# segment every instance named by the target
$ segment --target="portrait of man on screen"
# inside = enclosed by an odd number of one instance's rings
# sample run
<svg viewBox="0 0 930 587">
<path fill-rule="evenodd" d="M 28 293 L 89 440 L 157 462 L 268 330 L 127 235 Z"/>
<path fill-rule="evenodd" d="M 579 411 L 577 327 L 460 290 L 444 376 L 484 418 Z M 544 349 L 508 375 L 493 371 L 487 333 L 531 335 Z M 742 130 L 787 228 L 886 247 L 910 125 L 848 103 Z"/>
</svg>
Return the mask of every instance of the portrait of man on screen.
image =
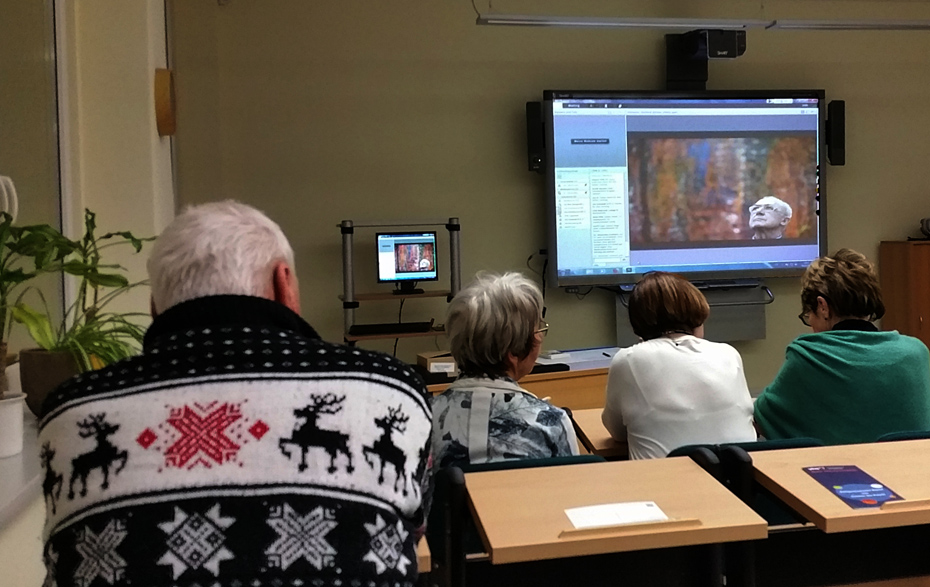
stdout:
<svg viewBox="0 0 930 587">
<path fill-rule="evenodd" d="M 754 204 L 749 207 L 749 225 L 753 232 L 752 240 L 769 239 L 780 239 L 784 237 L 786 227 L 792 217 L 793 212 L 790 205 L 778 198 L 771 196 L 767 196 L 760 199 Z"/>
</svg>

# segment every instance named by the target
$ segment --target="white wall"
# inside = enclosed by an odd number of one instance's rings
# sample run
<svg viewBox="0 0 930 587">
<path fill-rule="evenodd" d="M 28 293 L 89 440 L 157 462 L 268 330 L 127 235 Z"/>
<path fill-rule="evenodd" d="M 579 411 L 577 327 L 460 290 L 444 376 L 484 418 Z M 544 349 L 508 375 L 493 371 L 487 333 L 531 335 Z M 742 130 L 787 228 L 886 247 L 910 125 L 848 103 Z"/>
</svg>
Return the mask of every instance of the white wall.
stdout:
<svg viewBox="0 0 930 587">
<path fill-rule="evenodd" d="M 42 498 L 38 497 L 0 532 L 0 571 L 2 578 L 0 582 L 5 587 L 40 587 L 46 574 L 42 556 L 42 543 L 41 534 L 45 519 L 45 506 Z"/>
<path fill-rule="evenodd" d="M 62 94 L 63 224 L 68 236 L 76 237 L 83 233 L 83 209 L 88 208 L 96 213 L 99 233 L 129 230 L 137 236 L 155 236 L 173 218 L 174 202 L 170 138 L 158 138 L 154 113 L 153 81 L 155 68 L 166 67 L 165 23 L 164 2 L 159 0 L 125 2 L 117 0 L 59 0 L 60 48 L 65 49 L 62 60 Z M 145 255 L 132 255 L 126 248 L 105 261 L 119 262 L 128 268 L 130 281 L 145 279 Z M 148 312 L 148 290 L 142 287 L 120 302 L 120 309 Z"/>
<path fill-rule="evenodd" d="M 60 64 L 61 114 L 64 215 L 64 229 L 72 238 L 83 233 L 83 207 L 97 212 L 99 232 L 130 230 L 140 236 L 156 235 L 173 217 L 174 204 L 170 141 L 157 136 L 154 115 L 153 80 L 155 68 L 166 66 L 164 3 L 160 0 L 58 0 L 57 7 Z M 40 498 L 0 533 L 0 565 L 3 587 L 38 587 L 44 579 L 40 534 L 45 512 Z M 114 256 L 111 260 L 127 265 L 131 281 L 145 279 L 145 254 Z M 148 312 L 148 288 L 141 288 L 120 302 L 120 310 Z"/>
</svg>

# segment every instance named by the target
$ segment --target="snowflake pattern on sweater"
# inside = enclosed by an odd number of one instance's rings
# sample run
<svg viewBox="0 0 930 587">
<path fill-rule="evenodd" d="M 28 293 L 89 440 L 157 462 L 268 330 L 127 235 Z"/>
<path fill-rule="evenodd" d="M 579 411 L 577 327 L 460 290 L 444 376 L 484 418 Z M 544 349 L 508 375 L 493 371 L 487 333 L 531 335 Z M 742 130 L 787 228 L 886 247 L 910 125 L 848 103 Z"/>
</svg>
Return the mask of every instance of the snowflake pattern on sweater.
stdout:
<svg viewBox="0 0 930 587">
<path fill-rule="evenodd" d="M 181 303 L 156 318 L 146 336 L 143 355 L 72 379 L 48 397 L 39 426 L 46 470 L 46 585 L 189 587 L 208 585 L 329 585 L 410 586 L 416 581 L 415 529 L 422 523 L 427 449 L 430 437 L 430 414 L 422 381 L 404 364 L 386 355 L 324 342 L 298 316 L 275 302 L 244 296 L 217 296 Z"/>
</svg>

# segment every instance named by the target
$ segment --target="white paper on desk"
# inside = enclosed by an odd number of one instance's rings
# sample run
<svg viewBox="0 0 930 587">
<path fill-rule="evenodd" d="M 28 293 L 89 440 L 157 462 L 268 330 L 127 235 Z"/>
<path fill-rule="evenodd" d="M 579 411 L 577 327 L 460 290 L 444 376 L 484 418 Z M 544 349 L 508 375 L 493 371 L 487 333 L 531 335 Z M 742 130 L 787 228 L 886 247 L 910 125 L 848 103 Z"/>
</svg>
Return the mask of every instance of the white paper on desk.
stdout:
<svg viewBox="0 0 930 587">
<path fill-rule="evenodd" d="M 566 509 L 565 512 L 575 528 L 578 529 L 668 520 L 668 516 L 652 501 L 605 504 Z"/>
</svg>

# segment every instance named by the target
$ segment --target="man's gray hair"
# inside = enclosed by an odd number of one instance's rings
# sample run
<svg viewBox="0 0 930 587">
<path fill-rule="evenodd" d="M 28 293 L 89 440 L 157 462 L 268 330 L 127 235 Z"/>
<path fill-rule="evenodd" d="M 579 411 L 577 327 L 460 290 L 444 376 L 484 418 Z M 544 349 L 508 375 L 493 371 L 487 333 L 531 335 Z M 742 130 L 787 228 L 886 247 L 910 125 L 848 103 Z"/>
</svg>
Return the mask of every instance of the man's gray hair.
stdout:
<svg viewBox="0 0 930 587">
<path fill-rule="evenodd" d="M 207 296 L 225 294 L 259 296 L 267 295 L 273 267 L 278 261 L 284 261 L 294 268 L 293 251 L 280 227 L 256 208 L 234 201 L 228 200 L 189 207 L 172 221 L 157 239 L 147 264 L 155 309 L 160 313 L 181 302 Z"/>
<path fill-rule="evenodd" d="M 781 214 L 784 219 L 789 220 L 793 217 L 793 211 L 790 205 L 786 202 L 774 196 L 765 196 L 757 201 L 754 205 L 761 205 L 768 204 Z"/>
<path fill-rule="evenodd" d="M 532 349 L 536 331 L 542 316 L 543 299 L 539 287 L 519 273 L 511 272 L 500 275 L 480 271 L 473 282 L 459 292 L 450 303 L 445 326 L 452 353 L 460 370 L 467 376 L 485 376 L 498 377 L 505 374 L 507 367 L 504 360 L 509 352 L 519 358 L 526 357 Z"/>
</svg>

